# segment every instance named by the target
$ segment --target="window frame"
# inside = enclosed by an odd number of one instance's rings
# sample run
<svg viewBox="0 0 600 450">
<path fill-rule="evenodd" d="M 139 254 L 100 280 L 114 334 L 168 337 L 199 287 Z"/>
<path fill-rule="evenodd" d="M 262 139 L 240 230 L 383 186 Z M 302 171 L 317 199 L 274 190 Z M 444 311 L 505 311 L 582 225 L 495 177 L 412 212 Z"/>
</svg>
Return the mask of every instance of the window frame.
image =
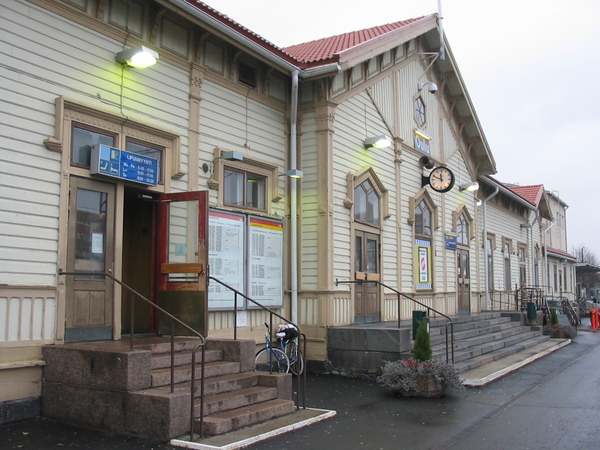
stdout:
<svg viewBox="0 0 600 450">
<path fill-rule="evenodd" d="M 272 214 L 273 204 L 280 201 L 283 197 L 280 192 L 279 167 L 261 160 L 244 157 L 243 161 L 231 161 L 223 159 L 223 152 L 231 151 L 225 148 L 215 147 L 213 154 L 212 170 L 208 164 L 205 169 L 212 171 L 207 182 L 209 189 L 217 191 L 217 207 L 221 207 L 234 210 L 259 212 L 268 214 Z M 265 178 L 265 209 L 247 208 L 224 203 L 224 172 L 226 168 L 230 170 L 241 172 L 245 172 Z"/>
<path fill-rule="evenodd" d="M 125 149 L 127 139 L 140 142 L 149 147 L 162 149 L 162 168 L 159 176 L 161 184 L 154 186 L 145 186 L 146 189 L 161 192 L 169 192 L 171 179 L 179 179 L 186 174 L 181 170 L 180 145 L 180 136 L 132 119 L 127 120 L 120 116 L 62 97 L 57 97 L 55 101 L 55 134 L 44 140 L 44 144 L 49 151 L 60 153 L 66 153 L 63 160 L 71 175 L 90 178 L 90 168 L 77 163 L 72 164 L 72 148 L 73 126 L 77 124 L 80 128 L 108 135 L 114 135 L 116 139 L 114 144 L 116 148 Z M 131 183 L 125 180 L 119 181 L 125 183 Z"/>
</svg>

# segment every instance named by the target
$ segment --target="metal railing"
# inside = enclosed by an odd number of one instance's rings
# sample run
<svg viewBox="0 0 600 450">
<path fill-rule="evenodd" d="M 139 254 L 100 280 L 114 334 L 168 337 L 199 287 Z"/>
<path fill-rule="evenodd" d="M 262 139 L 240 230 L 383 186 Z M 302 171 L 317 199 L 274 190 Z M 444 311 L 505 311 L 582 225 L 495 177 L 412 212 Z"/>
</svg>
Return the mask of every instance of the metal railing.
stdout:
<svg viewBox="0 0 600 450">
<path fill-rule="evenodd" d="M 205 356 L 206 338 L 201 334 L 171 314 L 154 303 L 132 288 L 116 278 L 111 273 L 90 271 L 65 272 L 59 269 L 58 275 L 71 276 L 84 276 L 88 275 L 108 277 L 115 283 L 126 289 L 131 295 L 130 318 L 130 350 L 134 350 L 134 339 L 135 297 L 139 298 L 155 309 L 154 310 L 170 319 L 171 328 L 170 355 L 171 359 L 170 364 L 170 392 L 174 394 L 175 379 L 174 375 L 175 363 L 175 324 L 181 326 L 201 340 L 194 348 L 192 352 L 191 375 L 190 400 L 190 441 L 194 440 L 195 429 L 194 404 L 196 385 L 196 353 L 201 347 L 200 400 L 199 435 L 203 437 L 204 396 Z"/>
<path fill-rule="evenodd" d="M 234 293 L 234 308 L 233 312 L 234 330 L 234 339 L 237 339 L 237 323 L 238 297 L 242 297 L 263 310 L 269 312 L 269 328 L 272 335 L 273 332 L 273 318 L 276 317 L 284 322 L 293 326 L 298 330 L 301 345 L 301 349 L 303 357 L 306 358 L 306 336 L 297 325 L 279 314 L 242 293 L 220 280 L 212 276 L 208 277 L 209 283 L 212 280 L 230 290 Z M 306 376 L 306 359 L 305 362 L 303 371 L 298 378 L 298 384 L 299 388 L 296 391 L 296 410 L 299 410 L 300 406 L 300 390 L 302 393 L 302 408 L 306 409 L 306 389 L 307 385 Z M 270 336 L 272 343 L 273 341 L 273 335 Z"/>
<path fill-rule="evenodd" d="M 513 311 L 518 310 L 517 302 L 515 295 L 515 291 L 509 290 L 494 290 L 490 291 L 489 290 L 490 300 L 491 311 Z"/>
<path fill-rule="evenodd" d="M 347 280 L 341 281 L 337 279 L 335 280 L 336 286 L 340 284 L 375 283 L 396 293 L 397 297 L 398 319 L 397 318 L 398 329 L 401 325 L 401 298 L 405 298 L 427 309 L 428 313 L 433 312 L 447 319 L 448 321 L 445 325 L 446 351 L 446 363 L 450 362 L 454 363 L 454 336 L 453 323 L 450 317 L 435 309 L 381 282 L 377 280 Z"/>
</svg>

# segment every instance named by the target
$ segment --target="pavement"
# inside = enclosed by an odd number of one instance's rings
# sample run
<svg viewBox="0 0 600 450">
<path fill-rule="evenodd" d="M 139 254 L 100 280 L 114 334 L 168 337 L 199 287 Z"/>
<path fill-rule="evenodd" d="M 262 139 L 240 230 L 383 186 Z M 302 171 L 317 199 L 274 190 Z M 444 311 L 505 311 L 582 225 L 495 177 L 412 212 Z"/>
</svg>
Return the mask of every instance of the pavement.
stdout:
<svg viewBox="0 0 600 450">
<path fill-rule="evenodd" d="M 162 450 L 177 447 L 227 450 L 237 448 L 269 449 L 324 448 L 422 449 L 445 448 L 442 444 L 484 418 L 488 417 L 502 405 L 538 384 L 548 376 L 573 361 L 582 358 L 600 343 L 600 333 L 591 330 L 588 319 L 584 319 L 573 342 L 553 338 L 549 348 L 529 349 L 528 355 L 515 355 L 512 362 L 507 360 L 483 370 L 466 372 L 461 376 L 471 383 L 465 392 L 435 399 L 400 398 L 384 389 L 372 380 L 346 378 L 337 376 L 308 375 L 308 407 L 272 425 L 243 430 L 229 435 L 193 443 L 182 439 L 166 443 L 90 430 L 41 417 L 36 419 L 0 426 L 0 449 L 31 449 L 40 450 L 61 448 Z M 589 368 L 600 372 L 600 367 Z M 538 411 L 541 416 L 546 411 Z"/>
</svg>

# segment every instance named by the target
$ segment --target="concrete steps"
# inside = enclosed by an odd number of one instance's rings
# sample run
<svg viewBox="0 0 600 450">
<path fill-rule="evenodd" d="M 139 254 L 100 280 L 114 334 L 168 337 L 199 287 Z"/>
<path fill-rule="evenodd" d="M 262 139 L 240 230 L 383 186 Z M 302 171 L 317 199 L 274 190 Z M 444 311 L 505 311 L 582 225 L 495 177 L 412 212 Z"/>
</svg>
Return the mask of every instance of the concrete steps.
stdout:
<svg viewBox="0 0 600 450">
<path fill-rule="evenodd" d="M 68 422 L 117 433 L 139 436 L 166 441 L 189 433 L 190 422 L 191 380 L 196 379 L 193 401 L 195 418 L 199 423 L 201 390 L 200 382 L 202 371 L 200 350 L 196 355 L 196 370 L 191 367 L 192 353 L 199 341 L 191 338 L 177 338 L 175 342 L 174 389 L 171 393 L 171 344 L 169 338 L 136 338 L 134 351 L 130 350 L 128 342 L 118 341 L 67 344 L 60 346 L 47 346 L 44 350 L 47 367 L 44 384 L 45 415 Z M 207 339 L 205 351 L 203 429 L 205 436 L 228 432 L 295 412 L 295 405 L 292 399 L 292 375 L 260 373 L 255 371 L 254 355 L 256 346 L 254 341 Z"/>
<path fill-rule="evenodd" d="M 485 312 L 476 314 L 452 316 L 454 336 L 454 364 L 461 373 L 501 359 L 524 350 L 548 339 L 538 327 L 524 326 L 523 314 L 517 312 Z M 345 375 L 376 375 L 384 361 L 412 358 L 412 321 L 404 320 L 399 327 L 395 322 L 328 328 L 328 357 L 330 366 L 326 368 L 329 373 L 339 373 Z M 434 359 L 446 360 L 446 318 L 436 317 L 430 319 L 430 338 Z"/>
</svg>

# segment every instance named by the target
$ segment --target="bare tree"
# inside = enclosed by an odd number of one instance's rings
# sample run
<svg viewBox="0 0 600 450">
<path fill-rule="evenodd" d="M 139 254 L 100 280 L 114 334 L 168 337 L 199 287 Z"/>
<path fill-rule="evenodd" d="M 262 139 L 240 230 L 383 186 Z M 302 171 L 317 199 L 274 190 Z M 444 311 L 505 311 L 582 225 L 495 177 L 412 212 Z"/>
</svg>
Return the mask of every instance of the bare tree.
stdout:
<svg viewBox="0 0 600 450">
<path fill-rule="evenodd" d="M 595 253 L 583 246 L 572 248 L 571 253 L 576 256 L 578 262 L 577 273 L 577 283 L 581 289 L 585 289 L 585 292 L 590 296 L 598 297 L 597 292 L 600 292 L 600 265 L 599 260 Z"/>
</svg>

